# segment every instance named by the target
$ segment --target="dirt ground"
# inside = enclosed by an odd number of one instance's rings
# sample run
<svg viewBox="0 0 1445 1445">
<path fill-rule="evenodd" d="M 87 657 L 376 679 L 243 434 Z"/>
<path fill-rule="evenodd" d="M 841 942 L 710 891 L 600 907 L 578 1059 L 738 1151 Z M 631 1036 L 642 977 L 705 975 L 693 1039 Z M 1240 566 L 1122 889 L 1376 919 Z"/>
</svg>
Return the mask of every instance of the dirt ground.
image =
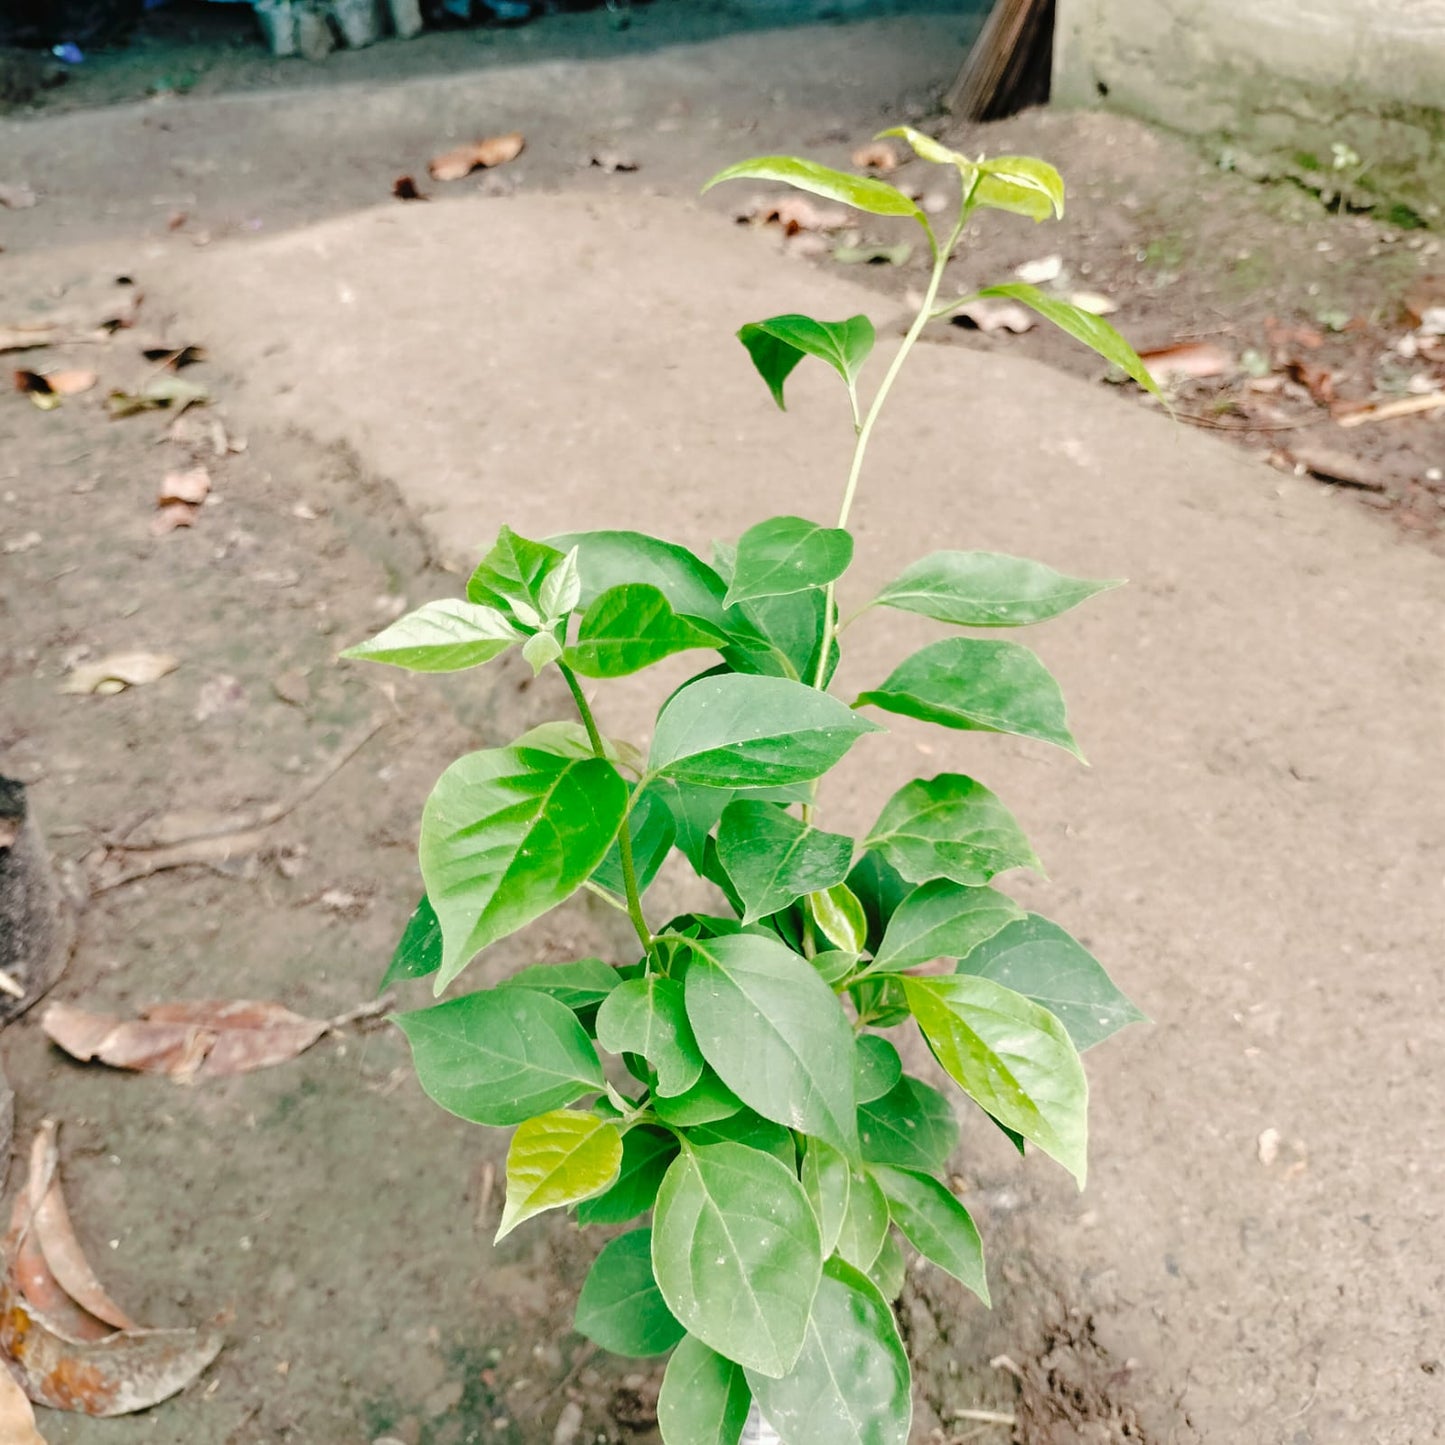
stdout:
<svg viewBox="0 0 1445 1445">
<path fill-rule="evenodd" d="M 32 187 L 37 205 L 0 212 L 0 326 L 57 315 L 94 324 L 145 292 L 131 328 L 14 358 L 18 365 L 97 367 L 103 385 L 46 413 L 16 393 L 0 403 L 0 772 L 26 780 L 56 851 L 79 864 L 152 813 L 287 798 L 381 728 L 236 867 L 176 869 L 96 894 L 58 998 L 118 1012 L 174 997 L 270 997 L 322 1018 L 367 1000 L 418 890 L 413 851 L 420 802 L 445 763 L 564 709 L 524 671 L 430 683 L 335 665 L 335 652 L 407 604 L 447 592 L 489 526 L 649 519 L 689 541 L 736 526 L 739 499 L 685 480 L 718 471 L 726 448 L 763 499 L 766 457 L 828 461 L 836 432 L 740 405 L 697 347 L 743 320 L 718 302 L 845 304 L 862 281 L 885 334 L 918 265 L 779 264 L 806 246 L 719 223 L 738 198 L 713 194 L 680 226 L 670 219 L 712 169 L 747 152 L 799 148 L 836 162 L 880 125 L 927 118 L 977 18 L 917 11 L 790 27 L 764 7 L 657 4 L 619 33 L 598 13 L 339 55 L 322 68 L 160 41 L 102 62 L 0 129 L 0 183 Z M 1182 392 L 1179 409 L 1271 451 L 1318 431 L 1381 479 L 1377 510 L 1156 425 L 1123 393 L 1050 380 L 1027 357 L 1097 375 L 1039 333 L 985 337 L 949 330 L 944 374 L 995 398 L 1035 388 L 1058 435 L 983 441 L 959 421 L 1002 547 L 1031 551 L 1042 504 L 1014 494 L 1013 474 L 1054 489 L 1050 561 L 1118 559 L 1146 599 L 1138 621 L 1063 633 L 1056 660 L 1092 733 L 1090 781 L 1060 784 L 1020 752 L 1006 762 L 1036 811 L 1067 913 L 1099 921 L 1097 944 L 1158 1023 L 1098 1061 L 1095 1182 L 1081 1203 L 970 1136 L 960 1170 L 992 1251 L 999 1307 L 987 1317 L 926 1272 L 912 1278 L 902 1317 L 920 1367 L 918 1440 L 989 1439 L 955 1410 L 1010 1411 L 1017 1441 L 1416 1441 L 1439 1437 L 1438 1245 L 1427 1244 L 1440 1112 L 1428 1100 L 1440 1029 L 1419 1011 L 1437 974 L 1440 835 L 1420 797 L 1438 773 L 1439 630 L 1442 415 L 1342 430 L 1296 375 L 1254 394 L 1237 373 Z M 41 1116 L 59 1117 L 71 1212 L 113 1292 L 147 1323 L 220 1323 L 230 1343 L 201 1385 L 145 1416 L 105 1423 L 46 1413 L 45 1438 L 58 1441 L 549 1442 L 651 1439 L 656 1369 L 595 1358 L 568 1325 L 592 1241 L 544 1223 L 491 1250 L 504 1139 L 461 1126 L 421 1098 L 394 1032 L 348 1028 L 277 1070 L 194 1089 L 72 1064 L 49 1047 L 30 1018 L 0 1038 L 23 1141 Z M 1338 372 L 1339 397 L 1391 396 L 1404 298 L 1442 264 L 1435 236 L 1326 212 L 1304 192 L 1261 191 L 1202 156 L 1123 121 L 1036 114 L 967 133 L 970 146 L 1040 152 L 1062 165 L 1077 200 L 1062 230 L 1007 223 L 981 240 L 970 278 L 1057 253 L 1141 346 L 1194 337 Z M 146 380 L 139 343 L 207 345 L 208 409 L 245 448 L 216 456 L 211 434 L 170 441 L 165 413 L 107 421 L 99 397 Z M 477 982 L 525 962 L 613 950 L 614 919 L 577 904 L 493 952 Z M 181 656 L 173 675 L 111 698 L 60 695 L 74 664 L 137 647 Z M 425 159 L 458 139 L 518 127 L 529 147 L 510 168 L 446 188 L 425 179 Z M 952 420 L 919 409 L 898 439 L 953 518 Z M 210 469 L 212 495 L 189 529 L 152 535 L 160 477 L 197 461 Z M 917 526 L 875 508 L 860 523 L 880 550 L 916 544 Z M 1116 432 L 1130 485 L 1185 488 L 1179 516 L 1107 475 Z M 662 339 L 610 350 L 619 303 Z M 1201 809 L 1205 827 L 1154 816 L 1173 787 Z M 1271 615 L 1230 620 L 1244 643 L 1224 650 L 1217 624 L 1250 597 Z M 439 195 L 431 208 L 389 201 L 398 174 Z M 1266 1168 L 1255 1155 L 1264 1128 L 1280 1127 L 1282 1157 Z M 558 392 L 568 350 L 596 374 Z M 1402 1120 L 1388 1147 L 1366 1157 L 1380 1118 Z M 528 242 L 525 214 L 546 219 L 545 245 Z M 1375 1073 L 1354 1099 L 1339 1079 Z"/>
</svg>

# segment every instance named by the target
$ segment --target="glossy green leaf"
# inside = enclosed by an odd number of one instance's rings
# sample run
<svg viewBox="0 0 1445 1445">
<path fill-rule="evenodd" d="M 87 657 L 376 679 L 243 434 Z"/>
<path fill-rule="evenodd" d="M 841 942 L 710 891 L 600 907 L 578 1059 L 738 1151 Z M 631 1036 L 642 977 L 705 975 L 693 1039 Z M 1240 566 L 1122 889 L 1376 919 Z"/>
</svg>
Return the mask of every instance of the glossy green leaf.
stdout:
<svg viewBox="0 0 1445 1445">
<path fill-rule="evenodd" d="M 889 1228 L 889 1209 L 884 1193 L 868 1171 L 854 1168 L 850 1173 L 849 1200 L 835 1246 L 836 1254 L 866 1273 L 878 1256 Z"/>
<path fill-rule="evenodd" d="M 826 984 L 834 985 L 853 972 L 859 961 L 859 954 L 850 951 L 833 949 L 826 949 L 816 953 L 809 962 Z"/>
<path fill-rule="evenodd" d="M 939 1063 L 969 1096 L 991 1115 L 1064 1165 L 1083 1188 L 1086 1171 L 1087 1119 L 1087 1085 L 1081 1061 L 1062 1024 L 1050 1012 L 1020 994 L 982 977 L 956 976 L 904 979 L 910 1007 Z"/>
<path fill-rule="evenodd" d="M 870 969 L 875 972 L 896 972 L 925 964 L 937 958 L 961 958 L 1015 920 L 1024 917 L 1024 910 L 1004 895 L 988 887 L 968 887 L 940 878 L 915 890 L 897 907 Z"/>
<path fill-rule="evenodd" d="M 704 1063 L 687 1016 L 681 982 L 651 975 L 623 983 L 608 996 L 597 1016 L 597 1038 L 602 1047 L 615 1054 L 629 1052 L 644 1056 L 657 1072 L 656 1093 L 673 1097 L 684 1093 L 700 1080 Z"/>
<path fill-rule="evenodd" d="M 667 1169 L 680 1150 L 676 1137 L 668 1131 L 638 1124 L 628 1130 L 623 1137 L 622 1157 L 617 1178 L 610 1189 L 578 1204 L 577 1219 L 581 1225 L 608 1225 L 624 1223 L 650 1210 Z"/>
<path fill-rule="evenodd" d="M 912 217 L 928 231 L 928 220 L 916 203 L 895 187 L 874 179 L 854 176 L 816 163 L 790 156 L 764 156 L 737 163 L 719 172 L 703 187 L 704 191 L 724 181 L 738 179 L 778 181 L 871 214 Z"/>
<path fill-rule="evenodd" d="M 986 1306 L 990 1303 L 981 1238 L 968 1211 L 939 1180 L 929 1175 L 882 1166 L 872 1170 L 887 1199 L 892 1219 L 909 1243 L 921 1254 L 974 1292 Z"/>
<path fill-rule="evenodd" d="M 842 882 L 850 868 L 853 840 L 843 835 L 827 833 L 807 825 L 777 804 L 741 799 L 729 803 L 722 813 L 717 835 L 718 856 L 745 907 L 742 920 L 747 924 L 780 910 L 804 894 Z"/>
<path fill-rule="evenodd" d="M 891 128 L 881 133 L 882 137 L 897 136 L 906 139 L 921 158 L 937 164 L 953 165 L 959 172 L 965 192 L 970 195 L 971 205 L 1018 213 L 1039 221 L 1064 215 L 1065 195 L 1062 178 L 1052 165 L 1033 157 L 1011 156 L 973 160 L 909 126 Z"/>
<path fill-rule="evenodd" d="M 822 1254 L 827 1257 L 835 1251 L 848 1209 L 852 1171 L 846 1157 L 824 1141 L 809 1138 L 801 1170 L 801 1183 L 819 1224 Z"/>
<path fill-rule="evenodd" d="M 864 851 L 845 880 L 863 905 L 868 922 L 867 950 L 875 953 L 886 927 L 897 907 L 913 888 L 878 852 Z"/>
<path fill-rule="evenodd" d="M 538 676 L 547 666 L 556 661 L 562 656 L 563 648 L 557 637 L 550 631 L 539 631 L 527 639 L 521 649 L 523 657 L 532 668 L 534 676 Z"/>
<path fill-rule="evenodd" d="M 533 620 L 526 625 L 535 626 L 540 617 L 539 604 L 540 589 L 547 576 L 565 560 L 565 551 L 520 536 L 504 525 L 500 531 L 497 540 L 473 573 L 467 584 L 467 597 L 470 602 L 493 607 L 504 613 L 516 614 L 516 604 L 522 603 L 522 618 L 533 613 Z"/>
<path fill-rule="evenodd" d="M 588 958 L 577 961 L 529 965 L 500 983 L 498 988 L 518 988 L 538 991 L 550 996 L 575 1013 L 594 1011 L 619 984 L 621 977 L 616 968 L 597 958 Z"/>
<path fill-rule="evenodd" d="M 440 925 L 428 898 L 424 894 L 408 921 L 384 976 L 379 991 L 383 991 L 397 982 L 429 976 L 440 968 L 442 957 L 442 938 Z"/>
<path fill-rule="evenodd" d="M 931 779 L 914 779 L 891 797 L 862 846 L 880 852 L 903 877 L 919 884 L 940 878 L 977 887 L 1000 873 L 1021 866 L 1043 871 L 1035 853 L 1011 813 L 989 789 L 965 775 L 944 773 Z"/>
<path fill-rule="evenodd" d="M 739 540 L 727 601 L 729 605 L 820 588 L 842 576 L 852 561 L 854 539 L 844 529 L 824 527 L 799 517 L 782 516 L 771 518 L 748 529 Z"/>
<path fill-rule="evenodd" d="M 1162 399 L 1159 387 L 1134 349 L 1109 322 L 1068 302 L 1051 296 L 1021 281 L 986 287 L 976 294 L 982 297 L 994 297 L 1013 300 L 1030 308 L 1122 370 L 1143 388 Z"/>
<path fill-rule="evenodd" d="M 634 870 L 639 893 L 645 892 L 655 878 L 677 838 L 677 826 L 665 799 L 655 789 L 645 788 L 637 794 L 626 821 L 632 845 Z M 621 896 L 626 892 L 619 843 L 615 840 L 591 880 Z"/>
<path fill-rule="evenodd" d="M 619 677 L 644 669 L 675 653 L 698 648 L 716 648 L 726 639 L 716 630 L 676 614 L 663 592 L 648 583 L 632 583 L 609 589 L 592 602 L 580 621 L 576 642 L 564 652 L 564 662 L 578 673 L 595 678 Z"/>
<path fill-rule="evenodd" d="M 947 727 L 1010 734 L 1041 739 L 1082 757 L 1067 727 L 1064 702 L 1057 683 L 1032 651 L 1012 642 L 954 637 L 929 645 L 905 659 L 879 688 L 860 694 L 854 706 L 866 704 Z"/>
<path fill-rule="evenodd" d="M 578 563 L 578 549 L 574 546 L 568 550 L 559 564 L 547 572 L 537 591 L 538 609 L 545 623 L 549 627 L 569 616 L 580 602 L 581 586 Z"/>
<path fill-rule="evenodd" d="M 397 620 L 372 639 L 342 651 L 340 657 L 386 663 L 413 671 L 431 673 L 446 673 L 474 667 L 495 658 L 523 639 L 502 614 L 492 608 L 457 599 L 444 599 L 429 603 Z"/>
<path fill-rule="evenodd" d="M 808 963 L 781 943 L 752 933 L 692 943 L 692 960 L 684 982 L 687 1013 L 704 1057 L 725 1084 L 756 1112 L 776 1122 L 826 1140 L 853 1157 L 858 1153 L 852 1029 L 837 999 Z"/>
<path fill-rule="evenodd" d="M 742 1367 L 711 1350 L 699 1340 L 689 1336 L 682 1341 L 668 1362 L 658 1401 L 658 1422 L 665 1445 L 738 1445 L 749 1411 L 752 1397 Z"/>
<path fill-rule="evenodd" d="M 797 1146 L 792 1132 L 780 1124 L 762 1117 L 750 1109 L 744 1108 L 724 1119 L 694 1127 L 688 1131 L 689 1141 L 696 1145 L 732 1142 L 770 1154 L 792 1169 L 797 1167 Z"/>
<path fill-rule="evenodd" d="M 910 1018 L 899 975 L 877 974 L 872 976 L 856 976 L 846 987 L 847 994 L 853 1000 L 859 1024 L 864 1027 L 889 1028 Z"/>
<path fill-rule="evenodd" d="M 652 1272 L 653 1231 L 644 1227 L 622 1235 L 608 1243 L 597 1256 L 579 1294 L 575 1318 L 575 1329 L 600 1347 L 618 1355 L 637 1358 L 664 1354 L 682 1340 L 685 1330 L 668 1308 Z"/>
<path fill-rule="evenodd" d="M 749 1368 L 746 1376 L 761 1411 L 787 1445 L 907 1445 L 912 1421 L 911 1380 L 908 1361 L 890 1306 L 871 1279 L 836 1258 L 826 1264 L 797 1364 L 780 1380 L 771 1380 Z"/>
<path fill-rule="evenodd" d="M 572 1204 L 607 1190 L 617 1179 L 622 1156 L 622 1137 L 616 1126 L 593 1115 L 564 1109 L 549 1112 L 524 1121 L 513 1135 L 506 1161 L 506 1201 L 495 1241 L 500 1241 L 521 1223 L 545 1211 Z"/>
<path fill-rule="evenodd" d="M 579 760 L 595 757 L 595 750 L 584 726 L 578 722 L 555 720 L 533 727 L 514 740 L 511 746 L 518 749 L 532 748 L 554 753 L 562 757 Z M 620 768 L 641 773 L 645 760 L 641 751 L 627 741 L 603 738 L 603 745 L 605 758 Z"/>
<path fill-rule="evenodd" d="M 794 1366 L 802 1346 L 822 1270 L 818 1224 L 795 1173 L 771 1156 L 732 1142 L 685 1149 L 665 1176 L 654 1213 L 653 1263 L 656 1279 L 671 1310 L 691 1334 L 721 1354 L 764 1376 L 779 1377 Z"/>
<path fill-rule="evenodd" d="M 1081 1053 L 1130 1023 L 1146 1017 L 1113 985 L 1102 965 L 1063 929 L 1038 914 L 1013 922 L 969 954 L 957 967 L 957 972 L 986 978 L 1033 999 L 1060 1020 Z"/>
<path fill-rule="evenodd" d="M 814 356 L 827 363 L 851 386 L 855 383 L 863 364 L 874 346 L 875 334 L 871 321 L 863 314 L 838 322 L 821 322 L 804 315 L 788 314 L 744 325 L 737 334 L 780 408 L 785 410 L 783 388 L 787 376 L 805 356 Z"/>
<path fill-rule="evenodd" d="M 519 1124 L 532 1116 L 559 1108 L 605 1086 L 596 1051 L 573 1013 L 558 1000 L 528 989 L 508 988 L 472 993 L 429 1008 L 397 1015 L 396 1020 L 411 1044 L 417 1076 L 425 1092 L 443 1108 L 473 1122 L 495 1126 Z"/>
<path fill-rule="evenodd" d="M 827 604 L 825 591 L 816 588 L 789 594 L 758 598 L 740 605 L 736 610 L 746 618 L 749 626 L 770 645 L 767 653 L 745 651 L 743 644 L 728 650 L 724 655 L 733 670 L 783 676 L 811 683 L 816 676 Z M 826 676 L 830 679 L 841 653 L 835 636 L 830 647 L 830 664 Z"/>
<path fill-rule="evenodd" d="M 834 948 L 858 954 L 865 948 L 867 934 L 867 918 L 862 904 L 845 883 L 838 883 L 828 889 L 808 894 L 807 905 L 817 927 Z"/>
<path fill-rule="evenodd" d="M 653 1110 L 664 1123 L 680 1128 L 704 1126 L 732 1117 L 742 1110 L 744 1104 L 711 1069 L 705 1069 L 698 1082 L 682 1094 L 674 1097 L 658 1096 L 652 1100 Z"/>
<path fill-rule="evenodd" d="M 477 951 L 523 926 L 566 899 L 591 875 L 608 851 L 623 820 L 629 795 L 626 783 L 611 764 L 599 759 L 571 760 L 543 750 L 512 747 L 471 753 L 449 766 L 424 805 L 419 854 L 426 889 L 441 924 L 444 944 L 438 991 L 454 978 Z"/>
<path fill-rule="evenodd" d="M 886 1300 L 890 1303 L 898 1298 L 905 1282 L 907 1262 L 895 1231 L 889 1230 L 878 1257 L 868 1272 L 868 1276 Z"/>
<path fill-rule="evenodd" d="M 959 1130 L 951 1102 L 935 1088 L 912 1076 L 905 1074 L 892 1091 L 881 1099 L 859 1108 L 859 1126 L 863 1158 L 871 1164 L 883 1164 L 930 1173 L 943 1172 L 958 1142 Z"/>
<path fill-rule="evenodd" d="M 877 595 L 873 602 L 956 625 L 990 628 L 1032 625 L 1056 617 L 1095 595 L 1123 584 L 1118 581 L 1092 581 L 1065 576 L 1041 563 L 1002 554 L 973 551 L 941 551 L 930 554 L 909 567 Z"/>
<path fill-rule="evenodd" d="M 650 771 L 687 782 L 713 787 L 768 786 L 808 781 L 829 770 L 863 733 L 878 730 L 837 699 L 797 682 L 775 677 L 728 675 L 703 679 L 686 686 L 671 699 L 657 720 L 649 762 Z"/>
<path fill-rule="evenodd" d="M 887 1039 L 878 1034 L 862 1033 L 856 1039 L 856 1091 L 858 1103 L 862 1105 L 883 1098 L 895 1088 L 902 1076 L 902 1062 L 896 1047 Z"/>
</svg>

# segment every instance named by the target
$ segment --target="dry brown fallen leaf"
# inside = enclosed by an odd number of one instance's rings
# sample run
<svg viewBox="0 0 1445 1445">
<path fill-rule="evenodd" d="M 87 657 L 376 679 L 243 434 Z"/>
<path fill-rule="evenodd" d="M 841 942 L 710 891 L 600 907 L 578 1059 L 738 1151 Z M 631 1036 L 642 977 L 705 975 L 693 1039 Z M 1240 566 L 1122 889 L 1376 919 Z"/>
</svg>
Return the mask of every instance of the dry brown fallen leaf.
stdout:
<svg viewBox="0 0 1445 1445">
<path fill-rule="evenodd" d="M 61 1048 L 82 1061 L 96 1061 L 118 1068 L 165 1075 L 183 1082 L 236 1075 L 290 1061 L 315 1043 L 330 1027 L 327 1021 L 304 1018 L 274 1002 L 240 1000 L 187 1002 L 153 1005 L 132 1021 L 95 1013 L 62 1003 L 50 1004 L 40 1020 L 43 1031 Z"/>
<path fill-rule="evenodd" d="M 1180 343 L 1140 353 L 1140 357 L 1153 377 L 1161 383 L 1177 380 L 1210 378 L 1228 374 L 1234 370 L 1236 365 L 1234 357 L 1222 347 L 1212 343 L 1195 341 Z"/>
<path fill-rule="evenodd" d="M 504 164 L 516 158 L 523 150 L 525 142 L 521 132 L 489 137 L 454 148 L 433 158 L 429 164 L 428 170 L 433 179 L 444 181 L 462 179 L 478 168 L 490 168 Z"/>
<path fill-rule="evenodd" d="M 152 518 L 149 529 L 152 536 L 160 537 L 179 529 L 192 527 L 199 510 L 196 506 L 175 502 L 160 505 L 156 513 Z"/>
<path fill-rule="evenodd" d="M 211 483 L 208 471 L 204 466 L 197 466 L 189 469 L 165 474 L 157 496 L 157 504 L 181 503 L 196 507 L 200 506 L 209 494 Z"/>
<path fill-rule="evenodd" d="M 45 1445 L 45 1441 L 36 1428 L 33 1408 L 22 1387 L 8 1368 L 0 1367 L 0 1439 L 8 1445 Z"/>
<path fill-rule="evenodd" d="M 981 298 L 958 308 L 950 319 L 954 325 L 990 333 L 1003 330 L 1019 335 L 1033 329 L 1037 323 L 1034 313 L 1016 302 L 997 298 Z"/>
<path fill-rule="evenodd" d="M 203 346 L 192 344 L 186 344 L 178 347 L 162 345 L 149 346 L 142 348 L 142 356 L 148 361 L 173 371 L 181 369 L 187 366 L 208 360 L 208 354 Z"/>
<path fill-rule="evenodd" d="M 883 141 L 873 141 L 860 146 L 853 151 L 851 158 L 852 165 L 856 168 L 865 169 L 884 174 L 890 173 L 898 168 L 900 159 L 897 149 Z"/>
<path fill-rule="evenodd" d="M 1335 416 L 1338 425 L 1344 428 L 1352 428 L 1371 422 L 1377 422 L 1424 414 L 1445 409 L 1445 390 L 1427 394 L 1411 396 L 1384 403 L 1373 404 Z"/>
<path fill-rule="evenodd" d="M 591 155 L 588 164 L 589 168 L 598 168 L 609 174 L 638 172 L 639 168 L 638 162 L 626 153 L 613 150 L 603 150 Z"/>
<path fill-rule="evenodd" d="M 852 223 L 852 213 L 845 208 L 819 206 L 805 196 L 785 196 L 776 197 L 755 197 L 734 215 L 737 221 L 763 225 L 778 224 L 789 237 L 800 231 L 834 231 L 843 229 Z"/>
<path fill-rule="evenodd" d="M 0 327 L 0 352 L 31 349 L 48 346 L 61 339 L 62 331 L 60 327 L 52 323 L 38 324 L 21 324 Z"/>
<path fill-rule="evenodd" d="M 430 198 L 420 191 L 412 175 L 401 175 L 393 182 L 392 193 L 395 198 L 404 201 L 426 201 Z"/>
<path fill-rule="evenodd" d="M 179 659 L 171 655 L 142 652 L 129 652 L 111 655 L 96 662 L 83 664 L 75 668 L 65 679 L 60 690 L 65 693 L 111 695 L 128 687 L 149 684 L 167 675 L 179 666 Z"/>
<path fill-rule="evenodd" d="M 45 376 L 37 372 L 18 368 L 13 374 L 13 383 L 16 391 L 29 396 L 33 404 L 39 409 L 48 411 L 56 409 L 61 403 L 60 395 L 56 394 Z"/>
</svg>

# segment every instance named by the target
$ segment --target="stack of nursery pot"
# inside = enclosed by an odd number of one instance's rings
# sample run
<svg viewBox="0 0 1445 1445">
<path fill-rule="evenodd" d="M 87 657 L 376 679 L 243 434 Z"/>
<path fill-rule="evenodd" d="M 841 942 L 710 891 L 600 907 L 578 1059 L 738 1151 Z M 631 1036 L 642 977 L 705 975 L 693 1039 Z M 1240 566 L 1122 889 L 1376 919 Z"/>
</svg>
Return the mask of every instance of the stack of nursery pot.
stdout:
<svg viewBox="0 0 1445 1445">
<path fill-rule="evenodd" d="M 399 1016 L 423 1087 L 444 1108 L 486 1126 L 513 1127 L 499 1239 L 544 1210 L 574 1207 L 579 1223 L 627 1227 L 603 1246 L 580 1292 L 575 1326 L 598 1345 L 630 1357 L 669 1355 L 657 1410 L 665 1445 L 906 1445 L 911 1419 L 909 1365 L 890 1305 L 903 1285 L 905 1243 L 988 1301 L 981 1240 L 946 1179 L 958 1128 L 950 1098 L 905 1070 L 887 1029 L 917 1027 L 944 1073 L 1023 1150 L 1030 1143 L 1084 1181 L 1087 1089 L 1079 1053 L 1140 1016 L 1076 940 L 992 886 L 997 875 L 1039 862 L 1008 809 L 981 781 L 953 772 L 911 782 L 891 797 L 862 841 L 825 830 L 816 784 L 884 714 L 1035 740 L 1077 754 L 1058 687 L 1035 654 L 999 632 L 1046 621 L 1116 584 L 1065 577 L 1042 563 L 972 550 L 926 555 L 866 604 L 923 615 L 950 629 L 849 702 L 829 691 L 841 648 L 836 591 L 854 555 L 847 524 L 876 418 L 923 328 L 976 296 L 939 301 L 945 270 L 971 216 L 988 208 L 1044 219 L 1063 214 L 1063 184 L 1053 167 L 1026 156 L 971 160 L 908 128 L 890 132 L 959 178 L 957 214 L 943 233 L 897 188 L 786 156 L 749 160 L 714 177 L 780 181 L 870 213 L 907 217 L 921 226 L 934 262 L 920 311 L 865 405 L 858 386 L 875 338 L 866 316 L 831 323 L 791 314 L 744 326 L 738 335 L 779 406 L 792 368 L 815 357 L 841 378 L 857 439 L 835 525 L 784 515 L 756 523 L 706 561 L 680 545 L 632 531 L 586 532 L 533 542 L 504 528 L 458 598 L 430 603 L 344 654 L 428 672 L 478 667 L 516 646 L 536 671 L 557 668 L 578 713 L 451 764 L 425 804 L 419 852 L 425 889 L 384 982 L 435 975 L 440 994 L 477 954 L 586 888 L 626 914 L 637 937 L 632 957 L 528 966 L 502 983 Z M 686 650 L 710 654 L 697 676 L 662 700 L 648 752 L 602 735 L 585 685 L 634 673 Z M 1156 391 L 1138 357 L 1106 322 L 1029 286 L 1009 283 L 977 292 L 1026 304 Z M 674 849 L 718 891 L 718 912 L 663 916 L 646 891 Z"/>
</svg>

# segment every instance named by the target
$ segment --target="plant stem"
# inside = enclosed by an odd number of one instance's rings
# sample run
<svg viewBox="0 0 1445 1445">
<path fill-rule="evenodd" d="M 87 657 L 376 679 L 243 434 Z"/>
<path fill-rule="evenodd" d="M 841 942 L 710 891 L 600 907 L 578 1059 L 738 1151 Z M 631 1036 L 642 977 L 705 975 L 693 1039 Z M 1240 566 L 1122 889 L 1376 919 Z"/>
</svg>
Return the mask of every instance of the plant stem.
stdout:
<svg viewBox="0 0 1445 1445">
<path fill-rule="evenodd" d="M 651 949 L 654 940 L 647 926 L 642 910 L 636 876 L 630 831 L 630 819 L 625 816 L 617 836 L 626 897 L 627 911 L 645 952 Z M 606 750 L 591 710 L 579 682 L 572 670 L 559 662 L 558 667 L 573 697 L 595 755 L 605 760 Z"/>
</svg>

